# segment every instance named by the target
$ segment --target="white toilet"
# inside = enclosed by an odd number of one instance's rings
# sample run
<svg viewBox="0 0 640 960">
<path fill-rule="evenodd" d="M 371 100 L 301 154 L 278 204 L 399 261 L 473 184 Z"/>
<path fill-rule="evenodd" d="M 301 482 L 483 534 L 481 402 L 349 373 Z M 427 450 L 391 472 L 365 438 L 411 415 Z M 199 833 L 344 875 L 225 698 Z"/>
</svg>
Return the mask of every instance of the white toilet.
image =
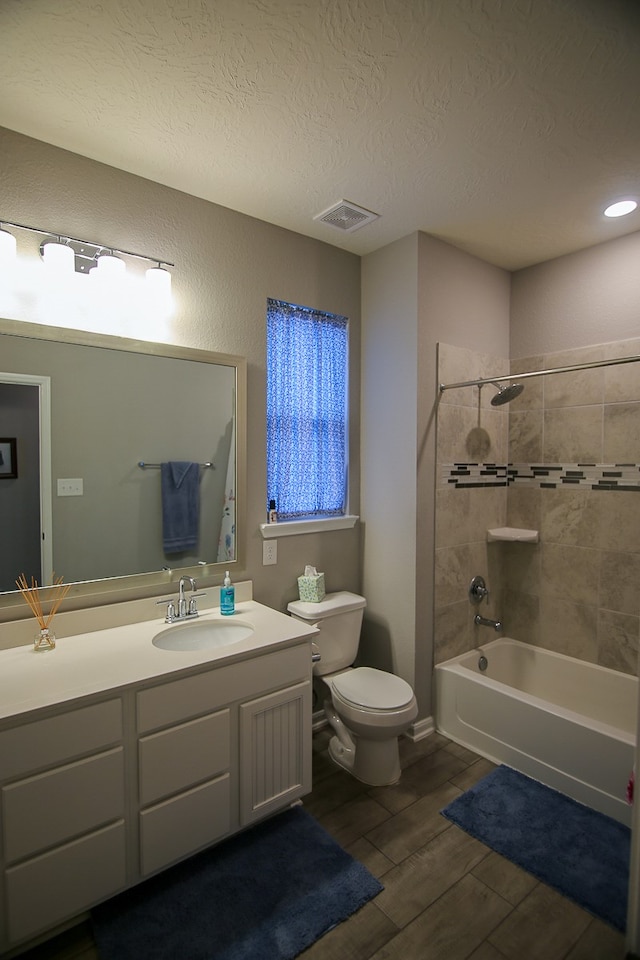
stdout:
<svg viewBox="0 0 640 960">
<path fill-rule="evenodd" d="M 314 675 L 322 680 L 330 694 L 324 702 L 325 715 L 336 735 L 331 738 L 329 749 L 332 759 L 358 779 L 370 785 L 380 786 L 398 782 L 401 772 L 399 759 L 398 738 L 414 720 L 418 711 L 416 700 L 411 686 L 399 676 L 368 667 L 352 667 L 358 651 L 362 620 L 366 601 L 363 597 L 344 591 L 326 595 L 320 603 L 297 601 L 289 603 L 288 610 L 294 617 L 315 624 L 320 631 L 314 642 L 320 654 L 320 660 L 314 663 Z"/>
</svg>

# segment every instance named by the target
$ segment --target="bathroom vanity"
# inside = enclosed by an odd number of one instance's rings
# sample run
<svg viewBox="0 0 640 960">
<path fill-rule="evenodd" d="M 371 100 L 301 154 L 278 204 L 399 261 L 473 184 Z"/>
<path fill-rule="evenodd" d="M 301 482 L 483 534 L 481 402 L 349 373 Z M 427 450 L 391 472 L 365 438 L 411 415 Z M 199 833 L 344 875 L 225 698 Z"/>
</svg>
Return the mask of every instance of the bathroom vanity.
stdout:
<svg viewBox="0 0 640 960">
<path fill-rule="evenodd" d="M 0 651 L 0 817 L 2 822 L 0 953 L 8 952 L 69 922 L 95 904 L 287 806 L 311 790 L 311 639 L 318 631 L 255 602 L 239 602 L 234 619 L 254 627 L 250 637 L 214 649 L 187 651 L 160 649 L 151 641 L 165 626 L 161 620 L 116 627 L 59 639 L 54 650 L 36 653 L 29 645 Z M 200 617 L 198 624 L 223 620 L 216 608 Z"/>
</svg>

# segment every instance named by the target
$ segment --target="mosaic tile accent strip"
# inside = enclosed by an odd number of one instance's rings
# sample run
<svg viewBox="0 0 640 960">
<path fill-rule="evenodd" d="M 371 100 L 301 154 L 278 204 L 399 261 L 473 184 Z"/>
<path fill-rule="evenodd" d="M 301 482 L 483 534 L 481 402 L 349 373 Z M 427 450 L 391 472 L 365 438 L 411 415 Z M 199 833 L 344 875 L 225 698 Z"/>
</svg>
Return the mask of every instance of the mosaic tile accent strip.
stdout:
<svg viewBox="0 0 640 960">
<path fill-rule="evenodd" d="M 442 464 L 441 468 L 444 472 L 442 479 L 444 484 L 453 486 L 457 488 L 498 487 L 507 487 L 509 482 L 507 471 L 507 465 L 491 463 L 456 463 L 452 464 Z"/>
<path fill-rule="evenodd" d="M 565 486 L 579 486 L 594 490 L 607 490 L 640 491 L 640 464 L 627 463 L 609 464 L 584 463 L 570 464 L 521 463 L 517 464 L 472 463 L 441 464 L 441 484 L 458 488 L 503 487 L 514 485 L 556 489 Z"/>
</svg>

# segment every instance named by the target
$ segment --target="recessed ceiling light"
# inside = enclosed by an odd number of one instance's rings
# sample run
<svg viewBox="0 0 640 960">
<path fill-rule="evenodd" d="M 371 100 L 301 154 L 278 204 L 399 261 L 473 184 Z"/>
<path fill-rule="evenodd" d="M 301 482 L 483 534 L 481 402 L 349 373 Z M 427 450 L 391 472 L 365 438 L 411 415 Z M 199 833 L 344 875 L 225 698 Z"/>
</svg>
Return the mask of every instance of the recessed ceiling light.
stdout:
<svg viewBox="0 0 640 960">
<path fill-rule="evenodd" d="M 635 200 L 625 199 L 612 204 L 604 210 L 604 215 L 613 218 L 624 216 L 634 211 L 638 205 Z"/>
</svg>

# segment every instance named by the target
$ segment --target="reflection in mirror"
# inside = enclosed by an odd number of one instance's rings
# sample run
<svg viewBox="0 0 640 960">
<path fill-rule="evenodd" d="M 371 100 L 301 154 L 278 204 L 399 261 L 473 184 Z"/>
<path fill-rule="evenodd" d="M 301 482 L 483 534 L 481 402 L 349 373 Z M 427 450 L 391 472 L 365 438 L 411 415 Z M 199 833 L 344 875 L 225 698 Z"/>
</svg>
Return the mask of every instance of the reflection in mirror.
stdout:
<svg viewBox="0 0 640 960">
<path fill-rule="evenodd" d="M 238 563 L 238 491 L 244 488 L 246 365 L 243 358 L 11 321 L 0 321 L 0 437 L 15 438 L 19 472 L 15 479 L 0 480 L 0 528 L 3 532 L 0 553 L 0 605 L 16 602 L 15 581 L 19 574 L 50 584 L 52 573 L 78 585 L 74 595 L 135 587 L 144 574 L 144 586 L 167 583 L 178 578 L 171 571 L 193 570 L 197 577 L 217 572 L 216 564 Z M 168 523 L 177 521 L 159 465 L 170 461 L 193 462 L 191 492 L 200 507 L 194 545 L 181 548 L 167 543 Z"/>
</svg>

